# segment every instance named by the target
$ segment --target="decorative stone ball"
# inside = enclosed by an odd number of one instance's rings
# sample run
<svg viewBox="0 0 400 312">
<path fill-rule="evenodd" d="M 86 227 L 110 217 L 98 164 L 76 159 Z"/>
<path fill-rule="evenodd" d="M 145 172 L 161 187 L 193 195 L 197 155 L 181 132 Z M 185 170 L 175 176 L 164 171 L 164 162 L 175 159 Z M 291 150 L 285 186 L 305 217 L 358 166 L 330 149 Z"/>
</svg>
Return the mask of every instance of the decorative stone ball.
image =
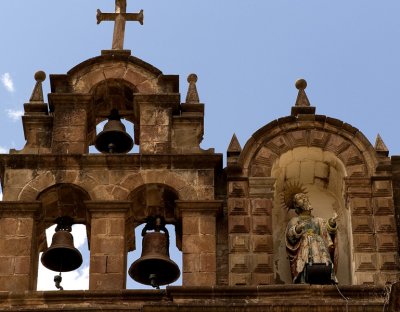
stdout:
<svg viewBox="0 0 400 312">
<path fill-rule="evenodd" d="M 187 80 L 190 84 L 192 82 L 196 83 L 198 79 L 197 75 L 193 73 L 189 75 L 187 79 Z"/>
<path fill-rule="evenodd" d="M 46 78 L 46 73 L 43 71 L 37 71 L 34 76 L 35 80 L 38 82 L 43 82 Z"/>
<path fill-rule="evenodd" d="M 295 83 L 295 85 L 298 90 L 302 90 L 306 89 L 307 85 L 307 83 L 305 79 L 298 79 Z"/>
</svg>

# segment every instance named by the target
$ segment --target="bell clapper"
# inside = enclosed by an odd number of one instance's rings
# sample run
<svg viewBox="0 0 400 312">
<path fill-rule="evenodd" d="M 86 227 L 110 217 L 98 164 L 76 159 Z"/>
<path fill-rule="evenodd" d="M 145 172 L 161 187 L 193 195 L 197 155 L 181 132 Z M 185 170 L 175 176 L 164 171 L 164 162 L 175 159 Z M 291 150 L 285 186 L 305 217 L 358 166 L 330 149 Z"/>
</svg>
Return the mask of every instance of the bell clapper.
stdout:
<svg viewBox="0 0 400 312">
<path fill-rule="evenodd" d="M 63 287 L 60 285 L 62 281 L 61 271 L 59 274 L 60 275 L 55 275 L 54 277 L 55 287 L 60 290 L 63 290 Z"/>
<path fill-rule="evenodd" d="M 150 282 L 152 287 L 157 289 L 161 289 L 160 288 L 157 282 L 157 278 L 156 274 L 150 274 L 149 277 Z"/>
</svg>

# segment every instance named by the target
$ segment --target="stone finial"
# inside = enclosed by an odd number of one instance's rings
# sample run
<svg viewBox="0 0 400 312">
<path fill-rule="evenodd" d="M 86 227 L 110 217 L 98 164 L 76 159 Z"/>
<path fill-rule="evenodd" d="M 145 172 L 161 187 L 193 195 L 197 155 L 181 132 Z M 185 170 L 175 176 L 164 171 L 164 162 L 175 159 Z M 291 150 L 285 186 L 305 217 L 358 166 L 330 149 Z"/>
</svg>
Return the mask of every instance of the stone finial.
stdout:
<svg viewBox="0 0 400 312">
<path fill-rule="evenodd" d="M 235 134 L 233 134 L 231 141 L 228 147 L 227 152 L 229 154 L 240 154 L 242 150 L 242 149 L 238 140 Z"/>
<path fill-rule="evenodd" d="M 199 96 L 197 90 L 196 83 L 198 79 L 197 75 L 193 73 L 188 76 L 187 80 L 189 84 L 186 99 L 186 104 L 196 104 L 200 103 Z"/>
<path fill-rule="evenodd" d="M 42 86 L 42 82 L 46 79 L 46 75 L 44 71 L 39 71 L 35 73 L 34 77 L 36 81 L 36 84 L 33 90 L 30 100 L 31 104 L 33 102 L 40 103 L 44 103 L 43 91 Z"/>
<path fill-rule="evenodd" d="M 389 151 L 387 147 L 379 134 L 377 134 L 377 135 L 374 147 L 379 156 L 380 155 L 388 157 L 387 156 L 389 155 Z"/>
<path fill-rule="evenodd" d="M 295 84 L 296 88 L 299 90 L 295 105 L 295 106 L 304 107 L 309 107 L 310 105 L 310 103 L 306 94 L 305 91 L 307 84 L 306 80 L 302 79 L 298 79 Z"/>
<path fill-rule="evenodd" d="M 307 88 L 307 83 L 305 79 L 298 79 L 295 83 L 296 88 L 299 90 L 298 93 L 297 100 L 296 98 L 295 106 L 292 107 L 292 111 L 291 112 L 292 116 L 297 116 L 300 114 L 315 114 L 315 107 L 311 106 L 307 96 L 305 92 L 306 86 Z"/>
</svg>

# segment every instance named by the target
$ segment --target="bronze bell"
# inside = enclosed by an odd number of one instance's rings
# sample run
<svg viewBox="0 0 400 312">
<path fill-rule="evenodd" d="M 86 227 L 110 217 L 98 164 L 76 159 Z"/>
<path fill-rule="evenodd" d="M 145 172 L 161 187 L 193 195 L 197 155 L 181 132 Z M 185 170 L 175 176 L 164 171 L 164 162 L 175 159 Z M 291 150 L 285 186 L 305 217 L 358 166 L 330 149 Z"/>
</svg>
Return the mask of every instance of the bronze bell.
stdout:
<svg viewBox="0 0 400 312">
<path fill-rule="evenodd" d="M 130 135 L 126 131 L 125 125 L 121 122 L 119 114 L 117 110 L 113 109 L 110 114 L 108 122 L 105 125 L 102 131 L 98 134 L 96 138 L 95 145 L 96 149 L 103 153 L 127 153 L 132 149 L 133 145 L 133 141 Z"/>
<path fill-rule="evenodd" d="M 128 272 L 131 277 L 137 282 L 157 288 L 161 285 L 166 285 L 172 283 L 178 279 L 180 275 L 180 271 L 178 265 L 169 258 L 169 237 L 167 229 L 164 227 L 160 228 L 165 232 L 162 234 L 156 227 L 155 232 L 145 232 L 148 228 L 145 227 L 142 232 L 143 239 L 142 246 L 142 252 L 141 257 L 132 264 Z"/>
<path fill-rule="evenodd" d="M 73 237 L 70 232 L 72 223 L 68 225 L 70 218 L 57 218 L 58 224 L 56 228 L 56 231 L 52 238 L 52 242 L 50 247 L 42 254 L 41 259 L 42 264 L 48 269 L 53 271 L 62 272 L 67 272 L 72 271 L 80 267 L 83 261 L 82 256 L 78 249 L 75 248 L 73 242 Z M 67 224 L 62 222 L 68 220 Z"/>
</svg>

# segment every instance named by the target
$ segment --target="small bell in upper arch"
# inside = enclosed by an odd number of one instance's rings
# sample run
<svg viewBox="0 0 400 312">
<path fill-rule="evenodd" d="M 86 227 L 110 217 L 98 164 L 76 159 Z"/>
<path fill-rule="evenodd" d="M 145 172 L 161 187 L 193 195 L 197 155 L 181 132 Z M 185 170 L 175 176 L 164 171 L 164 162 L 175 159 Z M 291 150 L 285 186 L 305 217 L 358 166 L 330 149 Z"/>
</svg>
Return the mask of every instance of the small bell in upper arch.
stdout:
<svg viewBox="0 0 400 312">
<path fill-rule="evenodd" d="M 133 145 L 133 141 L 130 135 L 126 131 L 125 127 L 121 120 L 118 110 L 112 109 L 110 114 L 108 120 L 103 129 L 97 136 L 95 141 L 95 145 L 96 149 L 103 153 L 127 153 L 132 149 Z"/>
</svg>

